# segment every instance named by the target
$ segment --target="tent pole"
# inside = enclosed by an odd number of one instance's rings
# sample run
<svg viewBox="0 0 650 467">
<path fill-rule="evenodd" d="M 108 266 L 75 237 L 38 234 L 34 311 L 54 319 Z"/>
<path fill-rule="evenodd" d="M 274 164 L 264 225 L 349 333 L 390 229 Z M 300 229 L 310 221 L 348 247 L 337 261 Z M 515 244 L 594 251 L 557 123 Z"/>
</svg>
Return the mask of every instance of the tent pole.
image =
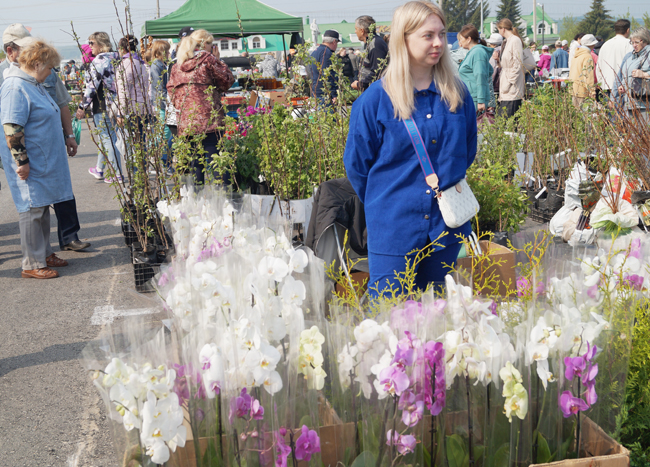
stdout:
<svg viewBox="0 0 650 467">
<path fill-rule="evenodd" d="M 287 73 L 287 77 L 289 75 L 288 62 L 287 52 L 286 47 L 286 43 L 285 36 L 286 35 L 282 34 L 283 44 L 284 55 L 285 65 L 285 69 Z"/>
</svg>

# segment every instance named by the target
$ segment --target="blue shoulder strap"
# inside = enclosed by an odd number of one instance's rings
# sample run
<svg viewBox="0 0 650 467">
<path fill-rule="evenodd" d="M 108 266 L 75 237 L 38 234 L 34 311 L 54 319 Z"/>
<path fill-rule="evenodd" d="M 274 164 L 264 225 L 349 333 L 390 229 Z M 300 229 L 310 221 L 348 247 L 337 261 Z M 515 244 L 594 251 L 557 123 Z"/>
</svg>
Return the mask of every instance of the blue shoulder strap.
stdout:
<svg viewBox="0 0 650 467">
<path fill-rule="evenodd" d="M 416 124 L 413 119 L 403 120 L 410 137 L 416 153 L 418 157 L 420 165 L 424 173 L 426 181 L 432 188 L 436 189 L 438 188 L 437 177 L 431 163 L 429 155 Z"/>
</svg>

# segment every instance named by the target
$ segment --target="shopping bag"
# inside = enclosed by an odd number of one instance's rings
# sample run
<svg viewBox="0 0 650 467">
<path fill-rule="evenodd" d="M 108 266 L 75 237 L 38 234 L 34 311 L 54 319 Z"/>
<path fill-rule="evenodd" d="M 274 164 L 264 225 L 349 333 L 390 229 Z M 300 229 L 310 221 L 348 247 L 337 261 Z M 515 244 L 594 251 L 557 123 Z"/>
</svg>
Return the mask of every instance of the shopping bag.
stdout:
<svg viewBox="0 0 650 467">
<path fill-rule="evenodd" d="M 77 145 L 81 144 L 80 143 L 81 133 L 81 121 L 75 117 L 72 121 L 72 126 L 73 132 Z"/>
</svg>

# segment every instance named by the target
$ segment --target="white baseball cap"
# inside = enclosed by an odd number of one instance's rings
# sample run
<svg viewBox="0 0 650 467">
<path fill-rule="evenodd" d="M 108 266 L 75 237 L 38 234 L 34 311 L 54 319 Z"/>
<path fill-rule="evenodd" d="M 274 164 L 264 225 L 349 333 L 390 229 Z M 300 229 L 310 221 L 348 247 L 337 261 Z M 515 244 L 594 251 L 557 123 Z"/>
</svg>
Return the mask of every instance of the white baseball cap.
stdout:
<svg viewBox="0 0 650 467">
<path fill-rule="evenodd" d="M 562 40 L 562 46 L 565 46 L 569 44 L 567 40 Z"/>
<path fill-rule="evenodd" d="M 35 40 L 25 26 L 19 23 L 14 23 L 7 27 L 3 33 L 2 40 L 4 45 L 12 42 L 20 47 L 24 47 L 30 44 L 35 41 Z"/>
<path fill-rule="evenodd" d="M 487 43 L 495 45 L 501 45 L 503 42 L 503 38 L 500 34 L 496 33 L 493 33 L 486 41 Z"/>
</svg>

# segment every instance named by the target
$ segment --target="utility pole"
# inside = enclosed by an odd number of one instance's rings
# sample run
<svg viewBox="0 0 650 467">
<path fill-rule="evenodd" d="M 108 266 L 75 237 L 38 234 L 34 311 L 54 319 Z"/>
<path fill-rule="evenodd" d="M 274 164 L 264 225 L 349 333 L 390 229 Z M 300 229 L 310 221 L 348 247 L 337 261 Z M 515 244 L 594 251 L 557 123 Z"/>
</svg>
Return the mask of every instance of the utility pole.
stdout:
<svg viewBox="0 0 650 467">
<path fill-rule="evenodd" d="M 545 4 L 542 4 L 542 10 L 543 16 L 542 14 L 542 19 L 544 26 L 544 28 L 542 34 L 542 46 L 544 45 L 546 24 L 545 19 Z"/>
<path fill-rule="evenodd" d="M 159 0 L 156 0 L 156 2 L 157 8 L 156 6 L 157 12 L 157 16 L 155 17 L 160 18 L 160 7 Z"/>
<path fill-rule="evenodd" d="M 483 33 L 483 0 L 481 0 L 481 34 L 477 35 L 480 37 L 485 37 L 485 35 Z"/>
<path fill-rule="evenodd" d="M 536 12 L 537 4 L 536 0 L 533 0 L 533 40 L 536 44 L 537 40 L 537 17 Z"/>
</svg>

